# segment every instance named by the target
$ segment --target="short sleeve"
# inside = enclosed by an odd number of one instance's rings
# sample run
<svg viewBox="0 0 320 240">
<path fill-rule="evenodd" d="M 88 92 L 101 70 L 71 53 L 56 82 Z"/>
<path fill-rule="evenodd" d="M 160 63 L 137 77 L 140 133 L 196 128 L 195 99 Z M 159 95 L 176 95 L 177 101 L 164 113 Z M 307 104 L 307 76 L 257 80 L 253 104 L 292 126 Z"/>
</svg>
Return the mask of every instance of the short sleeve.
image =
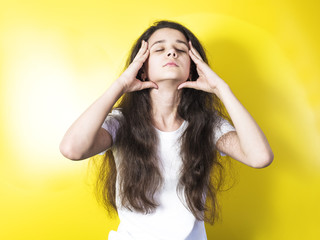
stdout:
<svg viewBox="0 0 320 240">
<path fill-rule="evenodd" d="M 219 117 L 220 119 L 217 125 L 216 124 L 214 139 L 214 144 L 216 144 L 219 139 L 225 134 L 231 131 L 236 131 L 234 127 L 231 125 L 229 121 L 221 117 Z M 220 152 L 221 157 L 222 156 L 227 156 L 224 153 Z"/>
<path fill-rule="evenodd" d="M 112 110 L 112 112 L 108 114 L 105 120 L 102 125 L 102 129 L 103 128 L 107 131 L 108 131 L 112 138 L 113 144 L 116 140 L 116 134 L 119 127 L 119 116 L 123 115 L 122 114 L 120 110 L 114 109 L 116 110 Z M 106 151 L 102 151 L 104 152 L 99 153 L 99 155 L 103 155 Z"/>
</svg>

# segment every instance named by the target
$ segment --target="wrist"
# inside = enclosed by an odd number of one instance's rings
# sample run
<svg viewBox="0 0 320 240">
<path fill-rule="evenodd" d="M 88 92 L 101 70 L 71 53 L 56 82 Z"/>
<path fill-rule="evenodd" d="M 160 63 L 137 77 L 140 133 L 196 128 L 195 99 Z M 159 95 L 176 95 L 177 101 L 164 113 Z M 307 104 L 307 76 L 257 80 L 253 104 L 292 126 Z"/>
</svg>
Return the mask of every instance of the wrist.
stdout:
<svg viewBox="0 0 320 240">
<path fill-rule="evenodd" d="M 126 83 L 124 79 L 123 81 L 123 79 L 119 77 L 115 82 L 114 80 L 113 86 L 114 90 L 118 92 L 122 95 L 122 94 L 126 93 Z"/>
<path fill-rule="evenodd" d="M 222 99 L 225 94 L 225 93 L 230 92 L 231 92 L 231 90 L 228 84 L 223 81 L 221 83 L 217 85 L 214 91 L 214 94 L 217 95 L 217 96 L 221 101 Z"/>
<path fill-rule="evenodd" d="M 118 80 L 114 81 L 110 87 L 111 92 L 115 93 L 115 94 L 119 96 L 117 97 L 121 97 L 126 91 L 125 92 L 125 87 L 123 83 L 120 79 L 116 79 Z"/>
</svg>

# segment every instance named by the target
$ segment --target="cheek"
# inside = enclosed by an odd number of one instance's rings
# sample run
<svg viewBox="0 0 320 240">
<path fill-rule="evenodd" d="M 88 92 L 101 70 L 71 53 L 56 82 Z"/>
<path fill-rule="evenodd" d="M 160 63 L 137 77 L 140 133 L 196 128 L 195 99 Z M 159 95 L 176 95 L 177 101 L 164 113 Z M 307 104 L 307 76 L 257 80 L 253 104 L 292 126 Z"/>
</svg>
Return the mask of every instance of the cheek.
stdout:
<svg viewBox="0 0 320 240">
<path fill-rule="evenodd" d="M 191 59 L 189 58 L 186 62 L 186 65 L 187 67 L 189 73 L 191 69 Z"/>
<path fill-rule="evenodd" d="M 145 67 L 147 75 L 149 76 L 150 74 L 153 75 L 154 70 L 155 72 L 155 67 L 157 64 L 156 59 L 151 56 L 149 56 L 145 63 Z"/>
<path fill-rule="evenodd" d="M 156 67 L 160 64 L 159 60 L 154 56 L 149 56 L 147 60 L 146 61 L 146 65 L 148 66 L 149 70 L 151 70 Z"/>
</svg>

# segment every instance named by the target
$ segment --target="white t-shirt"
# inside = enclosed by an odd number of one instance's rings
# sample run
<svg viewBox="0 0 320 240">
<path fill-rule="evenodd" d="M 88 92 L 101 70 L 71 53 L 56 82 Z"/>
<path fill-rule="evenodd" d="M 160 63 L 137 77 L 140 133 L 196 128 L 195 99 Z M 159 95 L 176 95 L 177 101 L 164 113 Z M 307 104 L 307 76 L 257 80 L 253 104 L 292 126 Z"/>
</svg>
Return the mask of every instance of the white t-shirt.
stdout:
<svg viewBox="0 0 320 240">
<path fill-rule="evenodd" d="M 182 163 L 179 153 L 179 138 L 189 124 L 185 120 L 177 130 L 170 132 L 164 132 L 156 129 L 159 140 L 159 146 L 158 150 L 159 158 L 163 172 L 164 183 L 162 189 L 156 195 L 157 202 L 160 204 L 155 211 L 149 214 L 144 214 L 130 211 L 120 205 L 119 195 L 116 196 L 116 202 L 118 210 L 118 214 L 120 221 L 117 231 L 110 231 L 108 238 L 110 240 L 201 240 L 207 240 L 204 222 L 197 220 L 189 209 L 183 196 L 177 194 L 176 189 L 178 182 L 179 171 Z M 119 125 L 114 116 L 122 113 L 118 110 L 113 110 L 107 117 L 102 127 L 110 133 L 115 143 L 116 132 Z M 227 120 L 222 119 L 220 127 L 215 131 L 214 144 L 224 134 L 230 131 L 235 131 L 235 129 Z M 117 149 L 113 147 L 113 151 L 116 167 L 120 164 L 117 160 Z M 116 192 L 118 193 L 119 186 L 116 183 Z M 104 154 L 105 152 L 99 153 Z"/>
</svg>

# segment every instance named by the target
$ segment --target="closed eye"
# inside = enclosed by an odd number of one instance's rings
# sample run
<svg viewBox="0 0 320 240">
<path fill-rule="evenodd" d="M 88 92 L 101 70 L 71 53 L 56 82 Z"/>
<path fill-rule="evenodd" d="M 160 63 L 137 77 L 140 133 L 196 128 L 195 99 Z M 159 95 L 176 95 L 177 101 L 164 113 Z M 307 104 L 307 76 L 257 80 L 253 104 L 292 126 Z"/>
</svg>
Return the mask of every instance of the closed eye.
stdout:
<svg viewBox="0 0 320 240">
<path fill-rule="evenodd" d="M 178 53 L 179 52 L 187 53 L 186 52 L 185 50 L 177 49 Z M 159 50 L 155 50 L 155 52 L 160 52 L 164 50 L 165 49 L 157 49 Z"/>
</svg>

